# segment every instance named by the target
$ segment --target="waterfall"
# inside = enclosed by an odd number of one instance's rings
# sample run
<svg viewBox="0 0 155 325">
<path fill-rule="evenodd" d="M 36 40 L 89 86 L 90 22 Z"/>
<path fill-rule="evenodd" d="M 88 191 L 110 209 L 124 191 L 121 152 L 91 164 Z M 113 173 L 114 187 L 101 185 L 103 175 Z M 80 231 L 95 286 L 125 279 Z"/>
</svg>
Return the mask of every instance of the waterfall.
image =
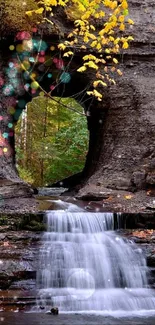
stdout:
<svg viewBox="0 0 155 325">
<path fill-rule="evenodd" d="M 86 212 L 81 209 L 74 209 L 74 205 L 66 203 L 66 211 L 62 203 L 63 210 L 51 211 L 47 212 L 46 218 L 47 222 L 47 231 L 43 236 L 43 244 L 40 251 L 40 263 L 37 274 L 38 298 L 38 305 L 46 310 L 53 306 L 57 306 L 61 312 L 94 312 L 101 311 L 105 312 L 126 311 L 146 311 L 155 310 L 155 297 L 153 290 L 149 289 L 147 281 L 147 274 L 148 270 L 145 258 L 141 250 L 132 242 L 120 237 L 114 230 L 114 218 L 112 213 Z"/>
</svg>

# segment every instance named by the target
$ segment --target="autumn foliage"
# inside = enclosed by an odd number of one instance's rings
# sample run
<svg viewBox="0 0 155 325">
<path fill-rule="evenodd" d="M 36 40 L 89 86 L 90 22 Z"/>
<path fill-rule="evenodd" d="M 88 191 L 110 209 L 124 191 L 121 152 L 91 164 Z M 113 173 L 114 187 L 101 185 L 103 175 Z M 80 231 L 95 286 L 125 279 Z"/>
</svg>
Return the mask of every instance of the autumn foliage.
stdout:
<svg viewBox="0 0 155 325">
<path fill-rule="evenodd" d="M 129 18 L 128 4 L 127 0 L 48 0 L 26 0 L 28 1 L 20 0 L 5 0 L 7 1 L 0 0 L 1 12 L 1 17 L 3 32 L 10 28 L 11 33 L 15 28 L 16 31 L 28 30 L 41 23 L 45 22 L 54 27 L 52 28 L 57 28 L 56 23 L 54 18 L 57 17 L 58 11 L 62 9 L 66 21 L 70 22 L 69 32 L 59 31 L 63 34 L 57 48 L 60 50 L 64 57 L 73 57 L 77 50 L 83 52 L 83 63 L 77 71 L 81 74 L 89 69 L 94 72 L 94 80 L 92 86 L 88 91 L 87 94 L 95 97 L 100 101 L 102 100 L 103 92 L 101 88 L 111 84 L 115 84 L 115 77 L 118 73 L 121 77 L 122 73 L 118 66 L 119 60 L 118 56 L 123 52 L 121 51 L 128 49 L 130 41 L 134 39 L 126 32 L 130 26 L 135 23 Z"/>
<path fill-rule="evenodd" d="M 108 83 L 115 83 L 113 76 L 114 72 L 122 76 L 122 72 L 117 68 L 118 62 L 117 56 L 122 49 L 128 49 L 130 40 L 133 40 L 132 35 L 124 36 L 124 32 L 126 28 L 126 25 L 131 25 L 135 23 L 129 18 L 128 4 L 126 0 L 115 1 L 111 0 L 43 0 L 38 3 L 40 7 L 36 10 L 31 10 L 26 12 L 27 16 L 31 17 L 35 14 L 42 15 L 43 20 L 47 21 L 53 25 L 52 17 L 54 16 L 56 11 L 52 10 L 56 7 L 63 7 L 64 10 L 68 18 L 74 22 L 74 28 L 66 37 L 63 42 L 58 45 L 59 50 L 64 51 L 64 57 L 73 56 L 78 46 L 80 46 L 81 50 L 85 50 L 90 53 L 83 56 L 83 65 L 76 71 L 80 72 L 84 72 L 88 69 L 94 69 L 96 73 L 96 80 L 94 80 L 93 85 L 94 89 L 87 92 L 90 95 L 94 95 L 100 102 L 102 99 L 102 93 L 95 89 L 99 86 L 106 87 Z M 110 62 L 111 67 L 110 74 L 107 66 Z"/>
</svg>

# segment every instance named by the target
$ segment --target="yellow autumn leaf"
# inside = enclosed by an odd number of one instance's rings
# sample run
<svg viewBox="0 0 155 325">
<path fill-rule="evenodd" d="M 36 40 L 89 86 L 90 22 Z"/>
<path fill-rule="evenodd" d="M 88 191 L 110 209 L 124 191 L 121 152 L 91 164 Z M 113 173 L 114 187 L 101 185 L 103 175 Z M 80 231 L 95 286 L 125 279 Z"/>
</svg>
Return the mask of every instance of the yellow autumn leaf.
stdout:
<svg viewBox="0 0 155 325">
<path fill-rule="evenodd" d="M 67 6 L 66 5 L 65 1 L 61 0 L 59 0 L 58 3 L 59 5 L 65 7 L 63 6 Z"/>
<path fill-rule="evenodd" d="M 91 47 L 95 47 L 97 43 L 96 39 L 95 42 L 94 40 L 91 44 L 90 43 Z"/>
<path fill-rule="evenodd" d="M 84 41 L 84 43 L 88 43 L 89 41 L 89 39 L 87 35 L 85 35 L 83 39 Z"/>
<path fill-rule="evenodd" d="M 129 200 L 132 199 L 133 195 L 125 195 L 125 197 L 124 195 L 125 199 Z"/>
<path fill-rule="evenodd" d="M 52 0 L 48 1 L 48 4 L 52 6 L 57 6 L 58 2 L 57 4 L 57 0 Z"/>
<path fill-rule="evenodd" d="M 88 96 L 89 95 L 93 95 L 93 91 L 87 91 Z"/>
<path fill-rule="evenodd" d="M 90 33 L 88 33 L 88 37 L 93 40 L 97 39 L 96 38 L 96 36 L 94 34 Z"/>
<path fill-rule="evenodd" d="M 64 57 L 68 57 L 74 54 L 73 53 L 72 51 L 71 51 L 69 51 L 63 54 Z"/>
<path fill-rule="evenodd" d="M 127 39 L 127 41 L 133 41 L 135 39 L 131 36 L 128 36 Z"/>
<path fill-rule="evenodd" d="M 79 48 L 84 49 L 86 49 L 86 47 L 87 46 L 83 45 Z"/>
<path fill-rule="evenodd" d="M 120 38 L 118 36 L 114 41 L 115 46 L 116 45 L 120 42 Z"/>
<path fill-rule="evenodd" d="M 109 81 L 115 85 L 116 83 L 114 79 L 109 78 Z"/>
<path fill-rule="evenodd" d="M 121 23 L 119 29 L 121 30 L 119 31 L 124 31 L 125 30 L 125 26 L 124 23 Z"/>
<path fill-rule="evenodd" d="M 113 9 L 117 8 L 118 4 L 117 1 L 113 1 L 111 5 L 111 9 L 115 10 Z"/>
<path fill-rule="evenodd" d="M 123 0 L 121 5 L 123 9 L 128 9 L 128 4 L 126 0 Z"/>
<path fill-rule="evenodd" d="M 105 17 L 105 12 L 101 11 L 99 13 L 99 18 L 101 18 Z"/>
<path fill-rule="evenodd" d="M 99 67 L 92 61 L 90 61 L 86 63 L 83 65 L 90 67 L 88 68 L 92 68 L 98 70 Z"/>
<path fill-rule="evenodd" d="M 105 87 L 107 86 L 107 84 L 101 80 L 96 80 L 98 81 L 94 81 L 93 85 L 95 88 L 100 84 Z"/>
<path fill-rule="evenodd" d="M 90 16 L 90 12 L 85 12 L 81 17 L 82 20 L 88 20 Z"/>
<path fill-rule="evenodd" d="M 122 15 L 118 17 L 118 21 L 122 23 L 123 23 L 125 19 L 124 15 Z"/>
<path fill-rule="evenodd" d="M 102 47 L 100 43 L 99 42 L 96 46 L 97 51 L 98 50 L 101 50 Z"/>
<path fill-rule="evenodd" d="M 33 12 L 34 11 L 26 11 L 26 15 L 30 17 L 32 16 Z"/>
<path fill-rule="evenodd" d="M 124 41 L 122 48 L 124 49 L 128 49 L 129 45 L 127 41 L 125 43 Z"/>
<path fill-rule="evenodd" d="M 102 94 L 100 93 L 95 89 L 93 91 L 94 96 L 98 98 L 102 98 Z"/>
<path fill-rule="evenodd" d="M 95 26 L 91 25 L 90 24 L 90 28 L 95 31 L 96 30 Z"/>
<path fill-rule="evenodd" d="M 123 75 L 122 71 L 119 69 L 117 69 L 117 73 L 121 76 Z"/>
<path fill-rule="evenodd" d="M 73 33 L 69 33 L 67 37 L 68 38 L 70 38 L 74 36 Z"/>
<path fill-rule="evenodd" d="M 62 43 L 61 42 L 58 46 L 59 49 L 61 50 L 65 50 L 66 48 L 66 46 Z"/>
<path fill-rule="evenodd" d="M 113 62 L 116 64 L 118 64 L 118 60 L 115 58 L 113 58 Z"/>
<path fill-rule="evenodd" d="M 80 20 L 75 20 L 74 24 L 76 25 L 74 26 L 85 26 L 85 22 L 79 19 Z"/>
<path fill-rule="evenodd" d="M 36 10 L 35 11 L 36 14 L 42 14 L 44 10 L 44 8 L 42 7 Z"/>
<path fill-rule="evenodd" d="M 128 19 L 128 23 L 132 25 L 134 25 L 134 21 L 132 19 Z"/>
<path fill-rule="evenodd" d="M 78 72 L 84 72 L 87 68 L 84 66 L 80 67 L 77 71 Z"/>
<path fill-rule="evenodd" d="M 95 56 L 91 54 L 87 55 L 86 54 L 83 58 L 84 61 L 91 60 L 96 60 L 96 56 Z"/>
</svg>

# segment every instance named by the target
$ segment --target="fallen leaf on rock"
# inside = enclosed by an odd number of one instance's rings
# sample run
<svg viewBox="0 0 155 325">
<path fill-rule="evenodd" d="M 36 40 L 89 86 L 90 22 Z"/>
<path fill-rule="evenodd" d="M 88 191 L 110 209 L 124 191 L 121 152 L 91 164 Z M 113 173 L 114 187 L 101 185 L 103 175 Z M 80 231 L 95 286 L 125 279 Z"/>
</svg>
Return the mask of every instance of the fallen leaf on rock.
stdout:
<svg viewBox="0 0 155 325">
<path fill-rule="evenodd" d="M 9 242 L 4 242 L 3 246 L 8 247 L 9 246 Z"/>
<path fill-rule="evenodd" d="M 113 196 L 109 196 L 106 200 L 105 198 L 106 202 L 108 201 L 112 201 L 113 200 Z"/>
<path fill-rule="evenodd" d="M 149 230 L 137 230 L 132 232 L 132 235 L 136 237 L 142 238 L 146 238 L 152 235 L 153 235 L 154 231 L 153 229 Z"/>
<path fill-rule="evenodd" d="M 125 197 L 124 195 L 125 199 L 129 200 L 132 199 L 133 195 L 125 195 Z"/>
</svg>

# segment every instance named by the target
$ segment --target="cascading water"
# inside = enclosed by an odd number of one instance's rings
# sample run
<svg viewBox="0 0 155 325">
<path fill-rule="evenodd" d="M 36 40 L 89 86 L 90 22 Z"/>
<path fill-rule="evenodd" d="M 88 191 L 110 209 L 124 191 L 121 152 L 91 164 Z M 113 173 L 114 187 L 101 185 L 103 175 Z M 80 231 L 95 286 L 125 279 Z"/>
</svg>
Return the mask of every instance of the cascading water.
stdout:
<svg viewBox="0 0 155 325">
<path fill-rule="evenodd" d="M 47 213 L 47 231 L 43 237 L 43 244 L 40 254 L 40 265 L 37 273 L 38 295 L 39 306 L 43 306 L 46 310 L 53 306 L 57 306 L 62 312 L 74 312 L 72 311 L 86 312 L 101 311 L 109 313 L 117 311 L 146 311 L 155 310 L 155 296 L 152 290 L 148 289 L 147 276 L 147 268 L 145 259 L 140 249 L 133 243 L 122 238 L 114 230 L 113 217 L 113 213 L 94 213 L 86 212 L 81 210 L 73 212 L 74 206 L 69 204 L 66 211 L 64 210 L 51 211 Z"/>
</svg>

